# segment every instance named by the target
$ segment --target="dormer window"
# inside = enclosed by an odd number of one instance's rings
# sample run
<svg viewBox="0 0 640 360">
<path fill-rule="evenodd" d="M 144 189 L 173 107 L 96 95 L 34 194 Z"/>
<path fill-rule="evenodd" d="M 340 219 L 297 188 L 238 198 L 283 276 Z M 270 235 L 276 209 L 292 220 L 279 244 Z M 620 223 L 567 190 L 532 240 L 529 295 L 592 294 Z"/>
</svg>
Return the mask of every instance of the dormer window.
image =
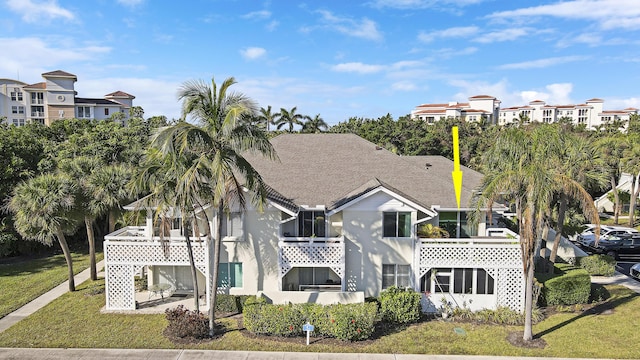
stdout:
<svg viewBox="0 0 640 360">
<path fill-rule="evenodd" d="M 300 211 L 298 215 L 298 236 L 303 237 L 326 237 L 326 223 L 324 211 Z"/>
</svg>

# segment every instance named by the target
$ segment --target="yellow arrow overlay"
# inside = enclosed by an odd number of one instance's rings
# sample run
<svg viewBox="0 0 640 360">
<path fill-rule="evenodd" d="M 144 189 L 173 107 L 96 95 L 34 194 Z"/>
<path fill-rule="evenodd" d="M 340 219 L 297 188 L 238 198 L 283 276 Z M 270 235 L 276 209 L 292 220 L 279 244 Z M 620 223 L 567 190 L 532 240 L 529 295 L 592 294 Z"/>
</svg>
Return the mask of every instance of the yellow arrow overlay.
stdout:
<svg viewBox="0 0 640 360">
<path fill-rule="evenodd" d="M 460 168 L 459 140 L 458 131 L 458 126 L 452 127 L 453 145 L 454 166 L 454 170 L 452 172 L 452 176 L 453 182 L 456 198 L 458 209 L 460 208 L 461 196 L 462 180 L 463 174 Z"/>
</svg>

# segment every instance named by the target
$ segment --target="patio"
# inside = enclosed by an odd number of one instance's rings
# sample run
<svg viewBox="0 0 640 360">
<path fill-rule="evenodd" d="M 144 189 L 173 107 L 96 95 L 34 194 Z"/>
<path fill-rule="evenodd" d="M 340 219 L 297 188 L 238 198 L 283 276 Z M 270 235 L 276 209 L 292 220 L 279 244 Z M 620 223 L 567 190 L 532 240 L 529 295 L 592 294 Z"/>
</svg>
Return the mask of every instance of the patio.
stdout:
<svg viewBox="0 0 640 360">
<path fill-rule="evenodd" d="M 146 291 L 136 291 L 135 296 L 135 300 L 138 307 L 134 310 L 107 310 L 104 308 L 100 311 L 103 313 L 118 313 L 141 314 L 159 314 L 164 313 L 167 308 L 174 308 L 181 305 L 190 310 L 195 310 L 194 303 L 193 294 L 172 293 L 166 294 L 165 292 L 164 299 L 160 294 L 145 290 Z M 200 294 L 200 311 L 205 312 L 208 310 L 204 294 Z"/>
</svg>

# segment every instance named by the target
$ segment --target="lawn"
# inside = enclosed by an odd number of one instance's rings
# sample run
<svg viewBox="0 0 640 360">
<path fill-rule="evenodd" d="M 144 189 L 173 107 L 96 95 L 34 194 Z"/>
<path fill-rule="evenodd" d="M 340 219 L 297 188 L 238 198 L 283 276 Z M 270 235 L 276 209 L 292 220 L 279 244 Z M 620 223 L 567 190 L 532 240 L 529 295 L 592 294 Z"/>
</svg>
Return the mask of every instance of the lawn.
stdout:
<svg viewBox="0 0 640 360">
<path fill-rule="evenodd" d="M 12 312 L 68 279 L 68 274 L 67 267 L 63 254 L 42 258 L 15 263 L 0 264 L 0 308 L 0 318 L 1 318 Z M 72 253 L 74 273 L 78 273 L 89 267 L 89 258 L 87 254 L 76 253 Z M 98 261 L 102 258 L 102 254 L 97 254 Z"/>
<path fill-rule="evenodd" d="M 640 325 L 640 296 L 621 286 L 607 286 L 611 296 L 604 305 L 589 313 L 556 313 L 534 327 L 534 333 L 539 335 L 548 343 L 544 349 L 524 349 L 512 345 L 505 339 L 510 332 L 522 333 L 522 326 L 508 326 L 484 325 L 435 320 L 420 323 L 370 341 L 351 343 L 321 340 L 306 346 L 304 338 L 282 340 L 249 336 L 238 328 L 237 318 L 225 318 L 220 321 L 228 328 L 224 335 L 210 342 L 194 345 L 174 344 L 161 335 L 167 324 L 163 314 L 152 315 L 101 314 L 100 310 L 104 305 L 104 293 L 99 293 L 104 283 L 100 281 L 95 283 L 87 282 L 78 287 L 79 291 L 66 294 L 26 319 L 0 334 L 0 347 L 139 348 L 183 348 L 237 350 L 384 353 L 449 354 L 512 356 L 628 358 L 638 358 L 640 354 L 640 335 L 637 331 Z M 453 328 L 465 329 L 466 335 L 458 335 Z M 613 310 L 599 313 L 600 308 Z M 35 337 L 33 329 L 38 329 Z"/>
</svg>

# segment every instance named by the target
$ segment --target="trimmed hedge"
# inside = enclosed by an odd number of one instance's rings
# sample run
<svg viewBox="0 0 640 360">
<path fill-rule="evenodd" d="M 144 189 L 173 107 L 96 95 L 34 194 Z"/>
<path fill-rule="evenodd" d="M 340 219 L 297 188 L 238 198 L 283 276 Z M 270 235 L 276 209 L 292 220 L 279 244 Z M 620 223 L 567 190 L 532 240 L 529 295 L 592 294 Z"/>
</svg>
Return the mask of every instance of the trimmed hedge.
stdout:
<svg viewBox="0 0 640 360">
<path fill-rule="evenodd" d="M 569 264 L 556 264 L 554 274 L 543 274 L 539 275 L 538 280 L 542 282 L 543 286 L 540 301 L 543 305 L 571 305 L 588 303 L 591 290 L 591 280 L 589 275 L 586 270 Z"/>
<path fill-rule="evenodd" d="M 373 303 L 345 304 L 340 304 L 324 306 L 317 304 L 290 304 L 284 305 L 268 304 L 265 298 L 249 297 L 245 303 L 243 312 L 245 328 L 249 331 L 258 334 L 290 337 L 303 335 L 302 327 L 308 320 L 314 327 L 314 333 L 318 335 L 329 336 L 348 341 L 366 340 L 372 335 L 375 328 L 375 322 L 377 315 L 377 305 Z"/>
<path fill-rule="evenodd" d="M 250 296 L 246 295 L 236 295 L 218 294 L 216 297 L 216 311 L 226 313 L 242 313 L 243 309 L 243 305 Z"/>
<path fill-rule="evenodd" d="M 615 272 L 616 261 L 613 257 L 606 255 L 591 255 L 591 256 L 580 258 L 579 262 L 579 266 L 586 270 L 590 275 L 603 276 L 612 276 Z"/>
<path fill-rule="evenodd" d="M 383 320 L 394 323 L 410 323 L 418 321 L 420 319 L 421 311 L 421 294 L 411 289 L 403 289 L 393 286 L 383 291 L 380 295 L 380 312 Z"/>
</svg>

